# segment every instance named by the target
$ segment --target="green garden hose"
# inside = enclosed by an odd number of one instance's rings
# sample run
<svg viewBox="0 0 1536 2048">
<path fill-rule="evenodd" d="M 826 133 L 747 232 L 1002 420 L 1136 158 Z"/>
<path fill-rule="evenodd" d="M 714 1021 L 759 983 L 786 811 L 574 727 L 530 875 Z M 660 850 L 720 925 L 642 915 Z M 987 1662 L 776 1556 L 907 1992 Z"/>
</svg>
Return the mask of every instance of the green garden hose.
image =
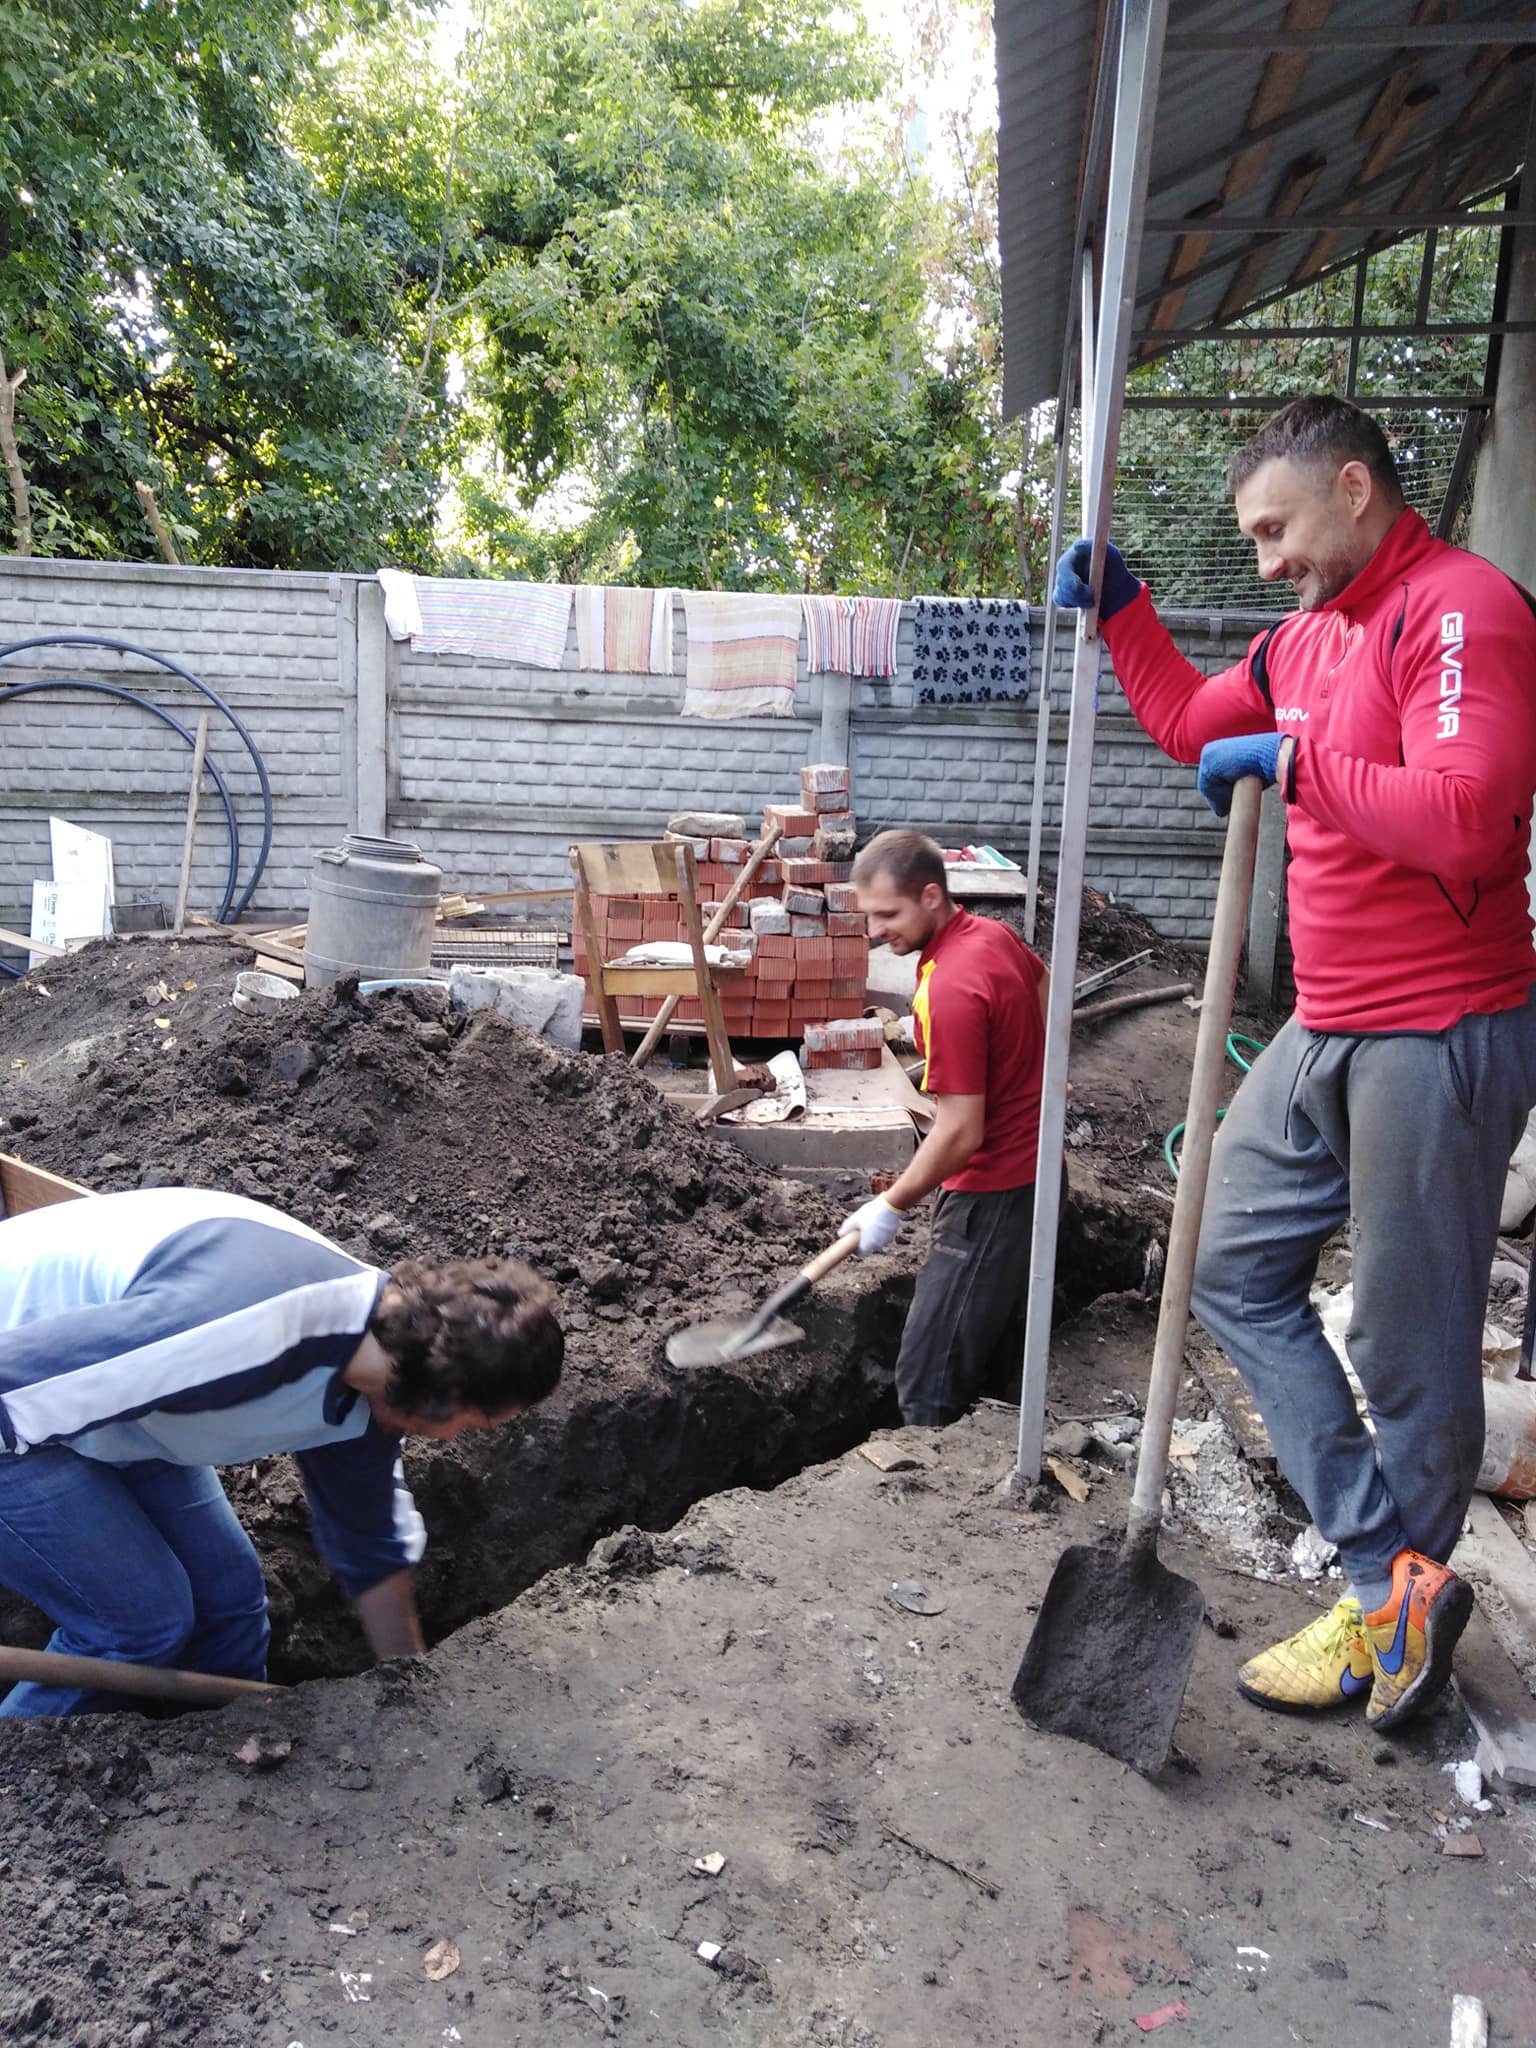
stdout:
<svg viewBox="0 0 1536 2048">
<path fill-rule="evenodd" d="M 1251 1071 L 1253 1060 L 1245 1057 L 1239 1048 L 1245 1048 L 1256 1057 L 1266 1049 L 1266 1042 L 1235 1032 L 1229 1032 L 1226 1039 L 1226 1052 L 1235 1065 L 1244 1073 Z M 1178 1179 L 1180 1170 L 1175 1148 L 1185 1129 L 1185 1123 L 1182 1119 L 1168 1133 L 1163 1144 L 1163 1157 L 1172 1177 Z M 1218 1121 L 1226 1115 L 1225 1107 L 1217 1110 Z"/>
</svg>

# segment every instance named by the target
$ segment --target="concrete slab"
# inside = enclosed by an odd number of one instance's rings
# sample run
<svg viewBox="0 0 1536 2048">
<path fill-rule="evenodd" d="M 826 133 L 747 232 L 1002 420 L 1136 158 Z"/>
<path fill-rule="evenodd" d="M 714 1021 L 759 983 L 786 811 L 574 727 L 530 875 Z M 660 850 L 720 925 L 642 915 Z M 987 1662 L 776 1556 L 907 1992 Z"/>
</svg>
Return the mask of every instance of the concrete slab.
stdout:
<svg viewBox="0 0 1536 2048">
<path fill-rule="evenodd" d="M 1024 900 L 1027 895 L 1027 874 L 1021 869 L 992 869 L 968 862 L 946 862 L 946 879 L 951 896 L 962 902 L 976 900 Z"/>
<path fill-rule="evenodd" d="M 917 1147 L 919 1121 L 926 1123 L 932 1110 L 907 1078 L 901 1063 L 886 1049 L 878 1070 L 807 1072 L 807 1114 L 792 1123 L 754 1125 L 721 1121 L 714 1128 L 760 1163 L 799 1174 L 900 1171 Z M 709 1100 L 700 1072 L 680 1072 L 653 1061 L 645 1070 L 646 1076 L 676 1106 L 692 1113 Z"/>
</svg>

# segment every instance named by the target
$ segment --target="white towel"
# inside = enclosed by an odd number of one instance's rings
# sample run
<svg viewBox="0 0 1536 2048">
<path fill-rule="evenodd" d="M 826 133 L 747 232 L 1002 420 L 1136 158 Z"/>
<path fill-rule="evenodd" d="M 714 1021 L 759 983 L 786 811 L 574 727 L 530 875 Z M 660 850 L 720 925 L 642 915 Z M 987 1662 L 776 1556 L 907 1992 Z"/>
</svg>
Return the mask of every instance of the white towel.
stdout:
<svg viewBox="0 0 1536 2048">
<path fill-rule="evenodd" d="M 409 638 L 416 650 L 426 653 L 461 653 L 510 664 L 555 668 L 562 667 L 572 604 L 571 585 L 421 577 L 393 570 L 378 571 L 386 599 L 386 621 L 395 638 Z"/>
<path fill-rule="evenodd" d="M 687 680 L 681 715 L 726 718 L 763 714 L 786 717 L 793 714 L 802 601 L 797 597 L 685 592 L 683 598 L 688 629 Z"/>
<path fill-rule="evenodd" d="M 578 660 L 582 670 L 627 674 L 673 674 L 672 591 L 578 586 L 575 596 Z"/>
</svg>

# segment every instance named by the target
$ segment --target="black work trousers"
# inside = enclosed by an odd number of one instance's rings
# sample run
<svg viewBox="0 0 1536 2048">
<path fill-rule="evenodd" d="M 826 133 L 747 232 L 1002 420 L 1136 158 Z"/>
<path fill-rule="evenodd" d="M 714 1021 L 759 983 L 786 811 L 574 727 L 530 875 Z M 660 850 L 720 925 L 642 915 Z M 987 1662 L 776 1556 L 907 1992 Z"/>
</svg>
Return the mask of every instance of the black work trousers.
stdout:
<svg viewBox="0 0 1536 2048">
<path fill-rule="evenodd" d="M 991 1371 L 1002 1363 L 1007 1346 L 1015 1357 L 1021 1353 L 1026 1310 L 1034 1185 L 1004 1191 L 975 1193 L 940 1191 L 933 1210 L 929 1256 L 919 1274 L 896 1366 L 896 1389 L 904 1424 L 946 1425 L 959 1419 L 981 1394 Z"/>
</svg>

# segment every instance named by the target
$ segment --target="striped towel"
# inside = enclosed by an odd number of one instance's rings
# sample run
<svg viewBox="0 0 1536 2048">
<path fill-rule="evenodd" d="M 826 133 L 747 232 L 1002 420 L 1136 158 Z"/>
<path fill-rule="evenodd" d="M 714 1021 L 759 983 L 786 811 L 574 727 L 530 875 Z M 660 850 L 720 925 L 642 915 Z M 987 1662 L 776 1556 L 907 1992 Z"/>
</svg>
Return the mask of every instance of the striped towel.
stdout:
<svg viewBox="0 0 1536 2048">
<path fill-rule="evenodd" d="M 807 674 L 830 672 L 861 677 L 890 677 L 897 672 L 897 639 L 901 610 L 900 600 L 884 598 L 808 596 L 802 599 L 807 633 Z"/>
<path fill-rule="evenodd" d="M 409 638 L 415 650 L 424 653 L 461 653 L 517 665 L 560 668 L 563 663 L 573 595 L 571 585 L 421 577 L 394 570 L 377 572 L 386 597 L 386 623 L 396 639 Z"/>
<path fill-rule="evenodd" d="M 621 674 L 673 674 L 673 591 L 584 586 L 577 589 L 575 599 L 579 667 L 584 669 Z"/>
<path fill-rule="evenodd" d="M 686 592 L 683 596 L 688 633 L 687 683 L 681 709 L 684 716 L 727 718 L 760 714 L 792 716 L 802 604 L 798 597 Z"/>
</svg>

